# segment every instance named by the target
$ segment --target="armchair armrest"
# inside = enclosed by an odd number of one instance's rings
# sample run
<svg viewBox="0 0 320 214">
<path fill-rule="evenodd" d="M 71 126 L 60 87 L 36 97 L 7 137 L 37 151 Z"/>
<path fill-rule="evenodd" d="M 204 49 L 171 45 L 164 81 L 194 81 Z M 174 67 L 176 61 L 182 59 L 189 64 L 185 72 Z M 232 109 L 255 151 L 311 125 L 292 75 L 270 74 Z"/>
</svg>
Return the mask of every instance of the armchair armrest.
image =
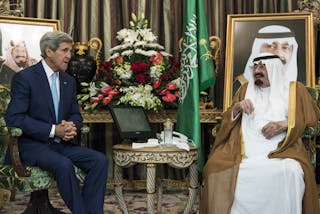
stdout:
<svg viewBox="0 0 320 214">
<path fill-rule="evenodd" d="M 22 135 L 22 130 L 18 128 L 12 127 L 8 129 L 10 136 L 9 145 L 9 150 L 13 167 L 15 171 L 19 177 L 29 177 L 31 174 L 25 167 L 22 163 L 20 157 L 18 147 L 18 137 Z"/>
</svg>

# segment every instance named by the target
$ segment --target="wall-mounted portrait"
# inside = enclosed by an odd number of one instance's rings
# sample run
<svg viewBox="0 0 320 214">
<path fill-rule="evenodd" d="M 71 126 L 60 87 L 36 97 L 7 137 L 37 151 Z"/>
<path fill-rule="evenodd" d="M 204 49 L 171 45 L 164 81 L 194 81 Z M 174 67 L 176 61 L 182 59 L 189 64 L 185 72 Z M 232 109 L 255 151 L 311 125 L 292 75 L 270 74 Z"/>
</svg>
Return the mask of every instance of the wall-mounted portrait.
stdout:
<svg viewBox="0 0 320 214">
<path fill-rule="evenodd" d="M 244 14 L 228 15 L 227 26 L 225 77 L 224 94 L 224 111 L 231 103 L 232 97 L 240 86 L 246 81 L 245 74 L 249 72 L 253 64 L 253 59 L 262 53 L 271 53 L 279 56 L 285 68 L 287 78 L 292 81 L 298 80 L 308 86 L 315 86 L 314 46 L 313 32 L 313 18 L 311 13 L 296 13 L 257 14 Z"/>
<path fill-rule="evenodd" d="M 0 45 L 1 43 L 0 52 L 0 84 L 10 84 L 13 75 L 23 69 L 37 62 L 41 59 L 41 53 L 39 45 L 40 43 L 40 39 L 46 32 L 60 29 L 60 24 L 59 20 L 55 20 L 32 18 L 28 18 L 5 16 L 0 16 Z"/>
</svg>

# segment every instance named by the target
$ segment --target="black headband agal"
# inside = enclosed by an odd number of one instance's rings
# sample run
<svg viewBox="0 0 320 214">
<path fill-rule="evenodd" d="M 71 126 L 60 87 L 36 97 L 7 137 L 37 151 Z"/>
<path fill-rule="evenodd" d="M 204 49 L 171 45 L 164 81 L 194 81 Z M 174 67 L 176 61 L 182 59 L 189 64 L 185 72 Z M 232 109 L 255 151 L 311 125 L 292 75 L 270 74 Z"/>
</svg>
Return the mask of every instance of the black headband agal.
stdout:
<svg viewBox="0 0 320 214">
<path fill-rule="evenodd" d="M 262 56 L 254 58 L 253 61 L 254 62 L 262 60 L 270 59 L 279 58 L 281 58 L 277 55 L 269 55 L 265 56 Z"/>
<path fill-rule="evenodd" d="M 276 32 L 274 33 L 258 33 L 256 34 L 256 38 L 262 38 L 269 39 L 276 38 L 280 38 L 295 37 L 295 34 L 292 32 Z"/>
</svg>

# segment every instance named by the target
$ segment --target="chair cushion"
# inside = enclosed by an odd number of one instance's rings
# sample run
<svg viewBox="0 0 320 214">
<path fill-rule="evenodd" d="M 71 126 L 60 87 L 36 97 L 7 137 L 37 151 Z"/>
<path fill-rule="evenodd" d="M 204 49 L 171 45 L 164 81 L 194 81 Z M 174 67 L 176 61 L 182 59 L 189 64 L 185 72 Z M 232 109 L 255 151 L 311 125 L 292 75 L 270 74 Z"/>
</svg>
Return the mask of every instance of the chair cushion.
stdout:
<svg viewBox="0 0 320 214">
<path fill-rule="evenodd" d="M 30 177 L 18 177 L 11 165 L 1 165 L 0 168 L 0 187 L 4 189 L 6 189 L 24 191 L 30 192 L 36 190 L 46 189 L 50 187 L 52 183 L 53 179 L 51 175 L 47 172 L 37 167 L 27 167 L 27 171 L 28 169 L 31 173 Z"/>
<path fill-rule="evenodd" d="M 27 167 L 27 171 L 28 169 L 31 173 L 31 177 L 19 177 L 16 173 L 11 165 L 0 165 L 0 188 L 12 190 L 15 190 L 31 192 L 35 190 L 40 190 L 49 188 L 54 180 L 52 176 L 49 172 L 43 170 L 38 167 Z M 76 175 L 80 182 L 83 182 L 85 177 L 85 173 L 82 172 L 79 168 L 75 167 L 75 169 Z"/>
</svg>

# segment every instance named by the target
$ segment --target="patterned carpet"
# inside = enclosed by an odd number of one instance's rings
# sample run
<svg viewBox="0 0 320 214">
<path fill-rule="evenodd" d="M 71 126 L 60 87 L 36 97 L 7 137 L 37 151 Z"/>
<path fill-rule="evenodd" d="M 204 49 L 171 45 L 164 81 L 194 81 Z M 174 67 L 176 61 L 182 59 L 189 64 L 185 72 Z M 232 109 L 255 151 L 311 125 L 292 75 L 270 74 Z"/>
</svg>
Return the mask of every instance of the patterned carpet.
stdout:
<svg viewBox="0 0 320 214">
<path fill-rule="evenodd" d="M 162 199 L 161 213 L 179 214 L 183 213 L 184 207 L 188 197 L 188 190 L 165 190 Z M 146 204 L 146 192 L 142 190 L 124 190 L 124 197 L 128 208 L 128 212 L 134 214 L 143 214 L 147 213 Z M 29 194 L 27 193 L 18 192 L 16 196 L 14 201 L 9 201 L 5 202 L 3 207 L 0 210 L 0 214 L 21 214 L 26 207 L 26 205 L 29 199 Z M 108 190 L 105 197 L 104 214 L 120 214 L 121 212 L 119 207 L 113 190 Z M 51 202 L 54 207 L 59 209 L 59 210 L 69 214 L 72 212 L 68 209 L 65 205 L 55 187 L 49 190 L 49 197 Z M 195 214 L 198 207 L 198 203 L 197 200 L 193 208 Z"/>
</svg>

